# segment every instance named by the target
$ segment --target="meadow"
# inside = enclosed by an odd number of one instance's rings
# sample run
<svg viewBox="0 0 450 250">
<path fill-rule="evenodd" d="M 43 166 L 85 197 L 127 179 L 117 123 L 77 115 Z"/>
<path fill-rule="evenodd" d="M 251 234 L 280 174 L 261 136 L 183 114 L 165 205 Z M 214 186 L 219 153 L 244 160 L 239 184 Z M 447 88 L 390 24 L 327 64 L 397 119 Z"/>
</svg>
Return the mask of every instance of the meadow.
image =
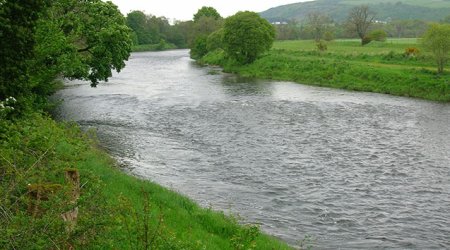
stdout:
<svg viewBox="0 0 450 250">
<path fill-rule="evenodd" d="M 327 50 L 318 50 L 315 42 L 310 40 L 280 41 L 275 42 L 271 50 L 251 64 L 245 65 L 236 65 L 226 59 L 223 51 L 211 52 L 201 59 L 199 63 L 222 65 L 225 71 L 239 74 L 243 76 L 279 80 L 292 81 L 304 84 L 360 91 L 373 92 L 426 99 L 446 102 L 450 101 L 450 75 L 448 70 L 442 74 L 437 74 L 434 59 L 429 53 L 424 52 L 418 39 L 389 39 L 385 42 L 374 42 L 362 47 L 359 40 L 348 39 L 326 42 Z"/>
</svg>

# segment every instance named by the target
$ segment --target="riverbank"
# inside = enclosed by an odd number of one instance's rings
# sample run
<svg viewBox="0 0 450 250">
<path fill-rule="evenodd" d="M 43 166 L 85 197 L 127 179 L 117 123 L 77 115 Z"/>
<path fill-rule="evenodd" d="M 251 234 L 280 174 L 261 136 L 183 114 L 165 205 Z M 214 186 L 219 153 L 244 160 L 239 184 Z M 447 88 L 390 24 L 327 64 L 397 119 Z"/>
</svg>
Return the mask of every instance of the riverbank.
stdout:
<svg viewBox="0 0 450 250">
<path fill-rule="evenodd" d="M 159 51 L 170 50 L 174 49 L 178 49 L 179 48 L 175 45 L 171 43 L 161 42 L 163 43 L 155 44 L 151 44 L 133 45 L 132 48 L 132 52 L 142 52 Z"/>
<path fill-rule="evenodd" d="M 402 96 L 413 97 L 436 101 L 450 102 L 450 75 L 448 71 L 441 75 L 437 75 L 432 57 L 426 53 L 406 54 L 405 50 L 409 48 L 415 48 L 419 46 L 416 40 L 408 39 L 384 43 L 373 43 L 361 48 L 356 41 L 339 41 L 328 43 L 328 51 L 317 51 L 312 41 L 298 41 L 276 42 L 273 49 L 251 64 L 242 66 L 235 65 L 226 60 L 223 51 L 218 50 L 211 52 L 198 61 L 200 63 L 218 65 L 222 66 L 226 72 L 236 73 L 243 76 L 296 82 L 304 84 L 360 91 L 373 92 Z"/>
<path fill-rule="evenodd" d="M 16 122 L 0 121 L 1 183 L 1 225 L 0 244 L 8 248 L 22 249 L 37 248 L 41 249 L 58 248 L 95 248 L 130 249 L 134 248 L 171 249 L 291 249 L 284 243 L 276 240 L 260 232 L 256 226 L 241 226 L 236 219 L 210 209 L 202 208 L 187 198 L 151 182 L 138 179 L 123 173 L 112 159 L 98 147 L 93 132 L 82 133 L 77 125 L 68 123 L 58 123 L 43 115 L 32 114 Z M 67 176 L 79 176 L 78 180 L 80 188 L 74 186 Z M 77 216 L 66 216 L 66 223 L 61 219 L 61 215 L 77 210 Z"/>
</svg>

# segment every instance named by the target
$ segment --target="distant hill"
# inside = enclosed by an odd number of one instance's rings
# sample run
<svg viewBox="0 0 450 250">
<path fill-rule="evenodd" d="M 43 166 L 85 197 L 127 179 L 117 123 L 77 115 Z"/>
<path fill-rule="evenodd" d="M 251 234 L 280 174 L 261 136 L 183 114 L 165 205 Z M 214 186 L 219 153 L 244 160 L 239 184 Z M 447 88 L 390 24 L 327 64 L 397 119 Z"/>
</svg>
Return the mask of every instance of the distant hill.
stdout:
<svg viewBox="0 0 450 250">
<path fill-rule="evenodd" d="M 384 21 L 393 20 L 414 19 L 418 19 L 430 21 L 437 21 L 443 19 L 450 14 L 450 0 L 317 0 L 313 1 L 297 3 L 275 7 L 261 13 L 261 16 L 272 22 L 285 21 L 294 19 L 299 20 L 303 20 L 311 12 L 319 12 L 326 13 L 336 21 L 342 21 L 346 19 L 350 9 L 359 5 L 369 5 L 370 9 L 376 12 L 377 16 L 377 20 Z"/>
</svg>

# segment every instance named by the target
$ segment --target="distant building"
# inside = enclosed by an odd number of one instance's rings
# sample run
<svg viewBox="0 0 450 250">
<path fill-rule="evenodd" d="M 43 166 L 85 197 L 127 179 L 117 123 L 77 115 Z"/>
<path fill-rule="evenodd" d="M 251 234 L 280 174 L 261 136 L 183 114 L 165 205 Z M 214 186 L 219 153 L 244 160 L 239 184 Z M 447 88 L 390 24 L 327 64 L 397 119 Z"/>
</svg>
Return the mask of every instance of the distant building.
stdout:
<svg viewBox="0 0 450 250">
<path fill-rule="evenodd" d="M 278 22 L 273 22 L 270 24 L 277 25 L 284 25 L 289 24 L 287 22 L 283 21 L 282 22 L 276 21 Z"/>
</svg>

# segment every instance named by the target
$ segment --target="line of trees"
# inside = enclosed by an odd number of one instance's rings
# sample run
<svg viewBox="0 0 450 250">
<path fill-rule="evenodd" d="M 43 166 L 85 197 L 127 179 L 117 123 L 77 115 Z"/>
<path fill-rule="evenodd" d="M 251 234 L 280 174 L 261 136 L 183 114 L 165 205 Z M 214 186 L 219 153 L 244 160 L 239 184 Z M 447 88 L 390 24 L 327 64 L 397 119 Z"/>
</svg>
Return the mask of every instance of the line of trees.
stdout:
<svg viewBox="0 0 450 250">
<path fill-rule="evenodd" d="M 191 45 L 191 50 L 190 54 L 193 59 L 200 59 L 208 53 L 219 51 L 223 52 L 227 58 L 238 64 L 247 64 L 252 62 L 257 59 L 260 55 L 267 51 L 271 48 L 276 36 L 275 29 L 268 21 L 260 17 L 258 13 L 247 11 L 239 12 L 234 15 L 224 19 L 218 13 L 213 7 L 202 7 L 194 16 L 194 31 L 195 37 Z"/>
<path fill-rule="evenodd" d="M 132 30 L 132 39 L 134 45 L 141 45 L 165 43 L 169 43 L 178 48 L 187 48 L 193 21 L 182 22 L 178 21 L 171 25 L 169 21 L 166 17 L 158 17 L 147 14 L 141 11 L 133 11 L 127 14 L 126 19 L 127 26 Z"/>
<path fill-rule="evenodd" d="M 326 13 L 318 12 L 309 13 L 303 21 L 293 20 L 276 24 L 275 27 L 277 30 L 277 40 L 284 40 L 306 39 L 323 40 L 329 40 L 341 38 L 358 38 L 362 39 L 361 36 L 366 36 L 373 31 L 384 31 L 387 37 L 404 38 L 414 38 L 423 36 L 429 27 L 430 23 L 423 20 L 392 20 L 384 22 L 376 20 L 376 13 L 372 12 L 367 6 L 357 6 L 349 12 L 349 16 L 345 22 L 337 22 L 331 19 Z M 441 23 L 450 23 L 450 15 L 441 21 Z"/>
</svg>

